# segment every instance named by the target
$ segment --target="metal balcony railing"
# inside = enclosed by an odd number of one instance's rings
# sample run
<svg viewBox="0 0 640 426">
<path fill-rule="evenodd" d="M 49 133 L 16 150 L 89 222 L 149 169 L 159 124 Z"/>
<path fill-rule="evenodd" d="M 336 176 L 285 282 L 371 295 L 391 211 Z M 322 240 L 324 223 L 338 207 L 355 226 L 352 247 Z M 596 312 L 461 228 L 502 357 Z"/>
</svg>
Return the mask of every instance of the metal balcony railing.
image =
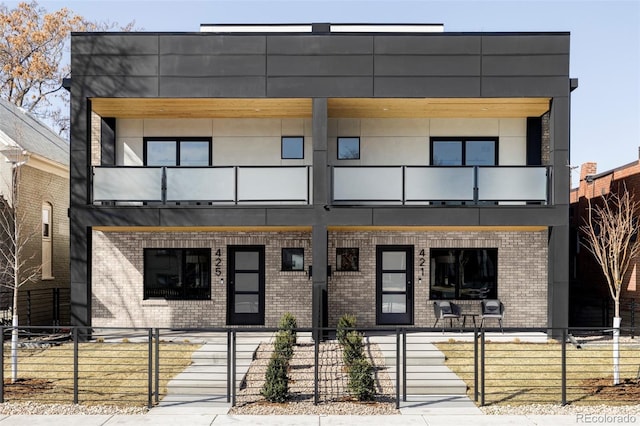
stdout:
<svg viewBox="0 0 640 426">
<path fill-rule="evenodd" d="M 535 203 L 536 204 L 549 204 L 550 196 L 551 168 L 544 166 L 468 166 L 452 167 L 430 166 L 335 166 L 332 170 L 332 192 L 334 204 L 360 205 L 366 204 L 416 205 L 461 204 L 482 205 Z"/>
<path fill-rule="evenodd" d="M 111 202 L 155 203 L 181 203 L 232 204 L 250 203 L 257 204 L 311 204 L 310 173 L 310 166 L 239 166 L 217 167 L 141 167 L 119 166 L 93 167 L 92 198 L 94 203 Z"/>
</svg>

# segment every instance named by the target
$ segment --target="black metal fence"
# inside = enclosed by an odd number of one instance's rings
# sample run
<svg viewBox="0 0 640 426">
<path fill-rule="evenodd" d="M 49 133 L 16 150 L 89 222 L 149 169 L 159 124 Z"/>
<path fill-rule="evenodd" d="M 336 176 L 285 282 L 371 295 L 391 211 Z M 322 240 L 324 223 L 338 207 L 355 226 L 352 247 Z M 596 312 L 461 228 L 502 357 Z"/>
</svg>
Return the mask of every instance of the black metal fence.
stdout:
<svg viewBox="0 0 640 426">
<path fill-rule="evenodd" d="M 10 345 L 11 327 L 0 327 L 6 339 L 1 351 L 0 402 L 25 400 L 49 403 L 114 404 L 152 407 L 163 400 L 190 395 L 195 399 L 216 398 L 238 407 L 262 401 L 261 391 L 276 329 L 259 328 L 174 329 L 86 328 L 50 329 L 22 327 L 19 331 L 19 345 L 14 359 Z M 377 402 L 398 405 L 409 397 L 415 399 L 422 395 L 466 395 L 479 405 L 544 403 L 555 404 L 636 404 L 640 396 L 640 339 L 632 339 L 627 329 L 620 343 L 619 385 L 613 385 L 612 329 L 468 329 L 412 328 L 384 329 L 358 329 L 365 334 L 365 353 L 374 365 Z M 298 340 L 289 369 L 290 400 L 319 405 L 349 399 L 348 375 L 342 361 L 342 349 L 335 340 L 312 340 L 312 329 L 298 329 Z M 17 373 L 13 381 L 13 359 L 17 360 Z M 331 336 L 336 330 L 322 330 Z"/>
</svg>

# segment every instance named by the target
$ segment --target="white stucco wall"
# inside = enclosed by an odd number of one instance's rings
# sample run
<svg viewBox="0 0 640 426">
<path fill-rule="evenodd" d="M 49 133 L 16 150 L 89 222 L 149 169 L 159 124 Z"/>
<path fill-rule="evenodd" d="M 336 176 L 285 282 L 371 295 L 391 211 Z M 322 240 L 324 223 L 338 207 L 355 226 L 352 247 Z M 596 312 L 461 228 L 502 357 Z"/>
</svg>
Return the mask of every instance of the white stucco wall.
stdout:
<svg viewBox="0 0 640 426">
<path fill-rule="evenodd" d="M 526 119 L 501 119 L 461 118 L 425 119 L 329 119 L 328 136 L 329 163 L 344 165 L 429 165 L 429 138 L 433 136 L 482 136 L 499 138 L 499 165 L 526 165 Z M 213 164 L 217 166 L 230 165 L 312 165 L 312 128 L 310 119 L 119 119 L 117 123 L 116 146 L 117 165 L 143 165 L 143 138 L 155 136 L 200 136 L 213 138 Z M 281 160 L 281 136 L 305 136 L 304 160 Z M 337 160 L 336 144 L 338 136 L 360 136 L 360 160 Z"/>
</svg>

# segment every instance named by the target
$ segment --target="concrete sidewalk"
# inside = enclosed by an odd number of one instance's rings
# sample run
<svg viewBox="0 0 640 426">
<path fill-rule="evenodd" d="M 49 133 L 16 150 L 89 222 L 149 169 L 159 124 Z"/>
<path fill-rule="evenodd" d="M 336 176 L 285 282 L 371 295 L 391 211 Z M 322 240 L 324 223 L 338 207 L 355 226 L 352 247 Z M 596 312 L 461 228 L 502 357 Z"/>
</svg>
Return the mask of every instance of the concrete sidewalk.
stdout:
<svg viewBox="0 0 640 426">
<path fill-rule="evenodd" d="M 185 425 L 194 426 L 217 425 L 241 425 L 316 426 L 334 425 L 339 426 L 369 426 L 373 425 L 398 426 L 428 425 L 433 426 L 457 426 L 461 425 L 488 426 L 514 425 L 523 426 L 545 425 L 554 426 L 574 425 L 582 423 L 596 423 L 602 425 L 640 422 L 640 416 L 631 416 L 624 422 L 614 416 L 606 416 L 579 417 L 579 415 L 541 416 L 529 415 L 525 416 L 511 415 L 507 416 L 449 415 L 402 415 L 380 416 L 351 416 L 347 415 L 315 416 L 296 415 L 286 416 L 242 416 L 197 414 L 187 415 L 145 415 L 20 415 L 0 417 L 0 426 L 18 425 L 41 426 L 81 426 L 122 425 L 165 425 L 170 426 Z"/>
</svg>

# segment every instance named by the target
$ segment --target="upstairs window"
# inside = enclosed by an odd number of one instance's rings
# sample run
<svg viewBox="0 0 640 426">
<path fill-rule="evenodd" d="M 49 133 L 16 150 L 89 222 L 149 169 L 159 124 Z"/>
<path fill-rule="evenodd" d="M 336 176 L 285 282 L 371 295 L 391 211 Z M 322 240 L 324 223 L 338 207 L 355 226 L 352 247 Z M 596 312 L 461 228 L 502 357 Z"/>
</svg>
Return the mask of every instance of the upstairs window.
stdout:
<svg viewBox="0 0 640 426">
<path fill-rule="evenodd" d="M 304 159 L 304 136 L 283 136 L 281 139 L 281 159 Z"/>
<path fill-rule="evenodd" d="M 449 137 L 445 138 L 439 137 L 433 137 L 431 140 L 431 165 L 440 166 L 493 166 L 498 164 L 498 138 L 490 137 Z"/>
<path fill-rule="evenodd" d="M 360 137 L 338 137 L 337 142 L 337 152 L 338 160 L 349 160 L 360 159 Z"/>
<path fill-rule="evenodd" d="M 187 167 L 212 166 L 212 161 L 211 138 L 144 138 L 144 164 L 147 166 L 180 166 Z"/>
</svg>

